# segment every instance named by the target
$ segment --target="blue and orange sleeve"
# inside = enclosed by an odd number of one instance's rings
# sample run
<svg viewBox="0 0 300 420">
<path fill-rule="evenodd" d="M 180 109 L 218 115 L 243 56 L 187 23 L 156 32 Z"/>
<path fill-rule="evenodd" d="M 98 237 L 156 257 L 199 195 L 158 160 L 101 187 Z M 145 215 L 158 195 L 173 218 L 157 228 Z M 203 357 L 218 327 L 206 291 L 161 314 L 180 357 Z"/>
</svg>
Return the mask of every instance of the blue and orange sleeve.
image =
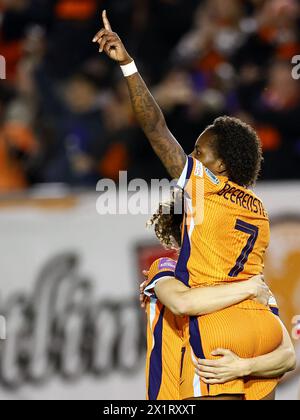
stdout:
<svg viewBox="0 0 300 420">
<path fill-rule="evenodd" d="M 195 159 L 189 156 L 186 161 L 186 163 L 182 173 L 179 179 L 178 180 L 177 185 L 180 189 L 185 190 L 190 179 L 192 175 L 194 166 L 195 166 Z"/>
<path fill-rule="evenodd" d="M 166 277 L 175 277 L 175 271 L 177 262 L 170 258 L 160 258 L 154 262 L 151 266 L 149 270 L 148 278 L 148 282 L 144 290 L 144 294 L 149 297 L 154 296 L 154 289 L 157 282 Z"/>
<path fill-rule="evenodd" d="M 186 164 L 182 173 L 177 183 L 177 187 L 183 190 L 188 193 L 191 198 L 197 190 L 203 189 L 204 193 L 207 194 L 218 191 L 221 185 L 221 180 L 207 168 L 197 159 L 193 157 L 189 156 L 187 159 Z M 197 183 L 201 182 L 200 186 L 197 187 Z"/>
</svg>

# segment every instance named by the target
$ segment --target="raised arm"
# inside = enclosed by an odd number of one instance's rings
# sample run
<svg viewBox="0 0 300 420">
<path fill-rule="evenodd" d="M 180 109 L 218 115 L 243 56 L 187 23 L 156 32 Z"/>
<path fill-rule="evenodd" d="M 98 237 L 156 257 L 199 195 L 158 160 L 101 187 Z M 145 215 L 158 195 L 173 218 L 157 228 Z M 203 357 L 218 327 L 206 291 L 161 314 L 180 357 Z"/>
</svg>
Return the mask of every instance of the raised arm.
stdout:
<svg viewBox="0 0 300 420">
<path fill-rule="evenodd" d="M 187 287 L 182 283 L 173 277 L 166 277 L 155 284 L 155 293 L 160 302 L 163 304 L 176 315 L 182 316 L 186 315 L 193 316 L 198 316 L 213 313 L 239 303 L 248 299 L 257 299 L 266 306 L 269 300 L 270 293 L 268 288 L 262 279 L 262 276 L 257 276 L 252 279 L 245 282 L 239 282 L 235 284 L 213 287 L 195 288 L 191 289 Z"/>
<path fill-rule="evenodd" d="M 133 75 L 126 77 L 133 109 L 137 120 L 155 152 L 162 162 L 171 176 L 177 179 L 181 174 L 186 162 L 186 154 L 180 145 L 176 140 L 168 128 L 162 112 L 159 106 L 151 94 L 139 73 L 134 73 Z M 122 42 L 117 34 L 113 32 L 105 11 L 102 16 L 103 20 L 104 28 L 94 37 L 93 42 L 97 42 L 100 46 L 100 52 L 105 52 L 109 58 L 117 62 L 122 66 L 130 64 L 133 60 L 127 51 Z"/>
</svg>

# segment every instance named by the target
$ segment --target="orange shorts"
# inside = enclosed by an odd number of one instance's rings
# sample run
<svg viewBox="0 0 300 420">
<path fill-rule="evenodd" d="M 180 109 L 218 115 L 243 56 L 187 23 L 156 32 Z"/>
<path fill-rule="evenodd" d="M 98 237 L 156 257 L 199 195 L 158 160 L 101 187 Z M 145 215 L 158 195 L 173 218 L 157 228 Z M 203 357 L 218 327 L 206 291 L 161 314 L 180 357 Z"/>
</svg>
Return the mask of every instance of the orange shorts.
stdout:
<svg viewBox="0 0 300 420">
<path fill-rule="evenodd" d="M 261 400 L 272 392 L 278 384 L 278 379 L 252 379 L 245 378 L 236 380 L 220 385 L 206 385 L 195 373 L 194 363 L 198 358 L 205 359 L 218 359 L 210 355 L 212 351 L 218 348 L 229 349 L 242 358 L 251 358 L 270 353 L 281 345 L 283 337 L 282 327 L 278 317 L 273 314 L 270 309 L 253 301 L 246 301 L 239 304 L 212 314 L 199 317 L 190 317 L 184 328 L 184 344 L 186 348 L 181 379 L 180 393 L 182 399 L 197 398 L 207 396 L 216 396 L 226 394 L 243 394 L 246 400 Z"/>
</svg>

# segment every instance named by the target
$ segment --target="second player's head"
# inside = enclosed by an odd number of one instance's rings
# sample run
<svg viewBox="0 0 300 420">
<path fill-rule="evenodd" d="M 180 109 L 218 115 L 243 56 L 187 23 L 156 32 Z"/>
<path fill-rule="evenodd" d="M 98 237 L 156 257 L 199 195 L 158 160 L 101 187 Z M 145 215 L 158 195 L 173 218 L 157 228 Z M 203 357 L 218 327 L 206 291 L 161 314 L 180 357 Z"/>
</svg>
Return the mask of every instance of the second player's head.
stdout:
<svg viewBox="0 0 300 420">
<path fill-rule="evenodd" d="M 170 200 L 159 204 L 159 208 L 149 221 L 147 226 L 152 226 L 159 241 L 165 248 L 170 249 L 179 250 L 181 246 L 181 232 L 183 220 L 183 197 L 182 192 L 178 191 L 173 193 Z"/>
<path fill-rule="evenodd" d="M 201 162 L 216 175 L 222 175 L 226 176 L 233 182 L 241 186 L 249 187 L 255 184 L 261 169 L 262 160 L 263 162 L 261 143 L 254 129 L 247 124 L 236 118 L 224 116 L 216 119 L 213 124 L 206 129 L 200 136 L 196 143 L 194 151 L 192 155 Z"/>
</svg>

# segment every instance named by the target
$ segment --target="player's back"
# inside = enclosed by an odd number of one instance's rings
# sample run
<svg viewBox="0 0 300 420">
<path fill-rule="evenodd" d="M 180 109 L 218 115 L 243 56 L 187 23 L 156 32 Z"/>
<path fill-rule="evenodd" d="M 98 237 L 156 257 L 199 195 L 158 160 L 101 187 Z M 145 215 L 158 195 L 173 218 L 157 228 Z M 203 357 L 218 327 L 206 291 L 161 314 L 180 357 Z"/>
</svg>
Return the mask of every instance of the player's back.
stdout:
<svg viewBox="0 0 300 420">
<path fill-rule="evenodd" d="M 246 280 L 263 271 L 265 251 L 269 243 L 270 232 L 268 216 L 260 199 L 251 191 L 231 182 L 225 177 L 218 178 L 194 158 L 189 158 L 186 166 L 186 170 L 179 181 L 179 185 L 185 189 L 186 212 L 181 253 L 176 270 L 176 277 L 191 287 L 216 284 L 223 282 L 239 281 Z"/>
<path fill-rule="evenodd" d="M 169 258 L 160 258 L 151 265 L 148 275 L 148 282 L 144 292 L 151 299 L 146 303 L 147 323 L 147 344 L 146 367 L 146 379 L 147 399 L 152 400 L 178 400 L 180 397 L 180 373 L 182 357 L 182 348 L 183 342 L 182 327 L 183 321 L 175 316 L 172 312 L 159 302 L 155 295 L 154 290 L 156 282 L 165 277 L 174 277 L 174 273 L 177 262 Z"/>
<path fill-rule="evenodd" d="M 189 158 L 187 164 L 178 184 L 185 192 L 186 211 L 181 252 L 175 272 L 176 277 L 190 287 L 210 286 L 220 283 L 246 280 L 263 271 L 265 252 L 269 242 L 269 220 L 261 200 L 256 197 L 254 193 L 229 181 L 224 177 L 218 178 L 194 158 Z M 253 300 L 247 300 L 214 313 L 186 319 L 183 329 L 183 345 L 186 349 L 183 365 L 180 391 L 182 399 L 188 399 L 226 394 L 243 395 L 247 398 L 261 399 L 272 392 L 277 385 L 277 380 L 254 381 L 249 388 L 243 379 L 226 382 L 226 384 L 206 385 L 195 373 L 194 362 L 198 359 L 215 359 L 211 352 L 217 348 L 224 348 L 232 351 L 242 358 L 251 358 L 275 351 L 282 341 L 282 328 L 280 322 L 267 307 Z"/>
</svg>

